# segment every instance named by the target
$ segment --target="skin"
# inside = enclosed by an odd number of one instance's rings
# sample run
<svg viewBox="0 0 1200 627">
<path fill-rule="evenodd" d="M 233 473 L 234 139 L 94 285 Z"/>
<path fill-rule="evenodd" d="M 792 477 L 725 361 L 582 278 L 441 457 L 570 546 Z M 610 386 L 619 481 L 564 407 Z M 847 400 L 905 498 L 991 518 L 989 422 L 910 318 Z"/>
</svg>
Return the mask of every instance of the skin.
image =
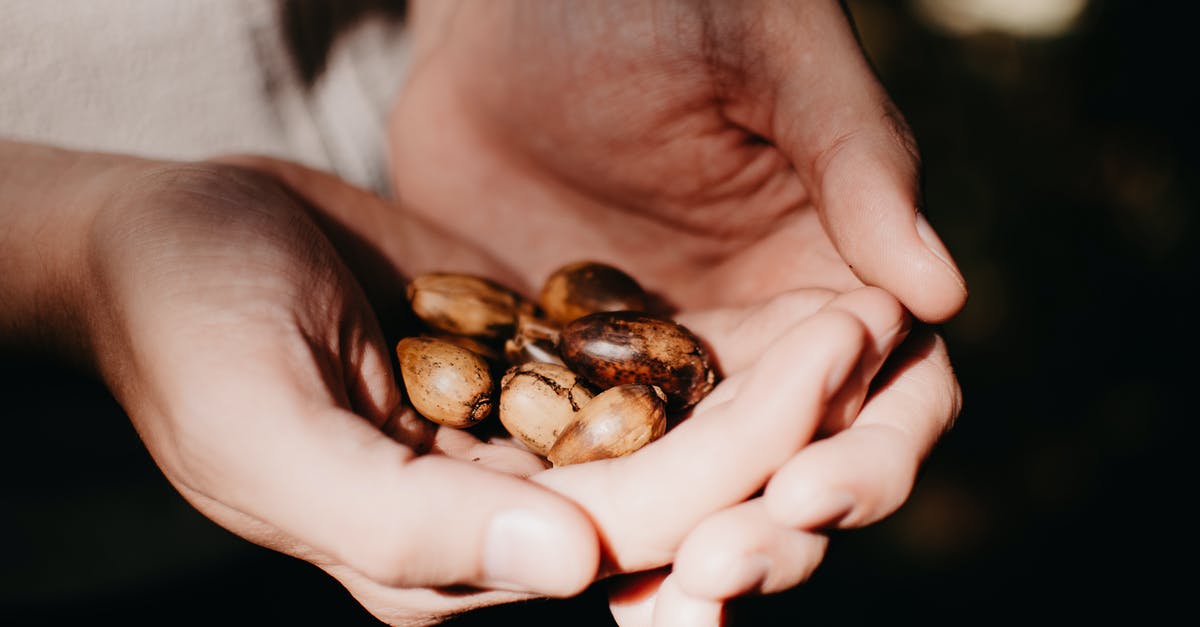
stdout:
<svg viewBox="0 0 1200 627">
<path fill-rule="evenodd" d="M 317 171 L 262 158 L 233 157 L 197 163 L 167 163 L 0 141 L 0 227 L 6 266 L 23 269 L 0 278 L 0 345 L 53 351 L 97 373 L 125 409 L 154 460 L 181 495 L 205 515 L 245 539 L 311 562 L 339 580 L 368 610 L 390 625 L 428 625 L 473 608 L 541 596 L 572 596 L 598 580 L 668 565 L 687 534 L 709 516 L 745 500 L 805 442 L 837 398 L 867 393 L 857 369 L 875 370 L 902 335 L 903 312 L 886 293 L 872 288 L 841 296 L 822 290 L 800 290 L 763 305 L 693 313 L 689 321 L 713 337 L 715 353 L 728 359 L 729 385 L 717 387 L 707 408 L 697 407 L 687 423 L 630 458 L 548 471 L 540 459 L 503 441 L 481 442 L 471 434 L 422 421 L 404 402 L 389 360 L 389 347 L 364 286 L 383 290 L 394 271 L 427 266 L 458 245 L 407 212 Z M 433 244 L 426 259 L 419 248 L 382 247 L 384 267 L 342 257 L 322 227 L 351 214 L 359 219 L 349 227 L 379 227 Z M 758 426 L 746 429 L 746 405 L 762 398 L 765 389 L 788 390 L 776 402 L 754 408 Z M 740 472 L 721 471 L 694 452 L 728 450 Z M 697 479 L 711 486 L 698 498 L 658 511 Z M 774 443 L 771 454 L 745 455 Z"/>
<path fill-rule="evenodd" d="M 826 438 L 802 450 L 769 482 L 762 498 L 737 506 L 689 535 L 667 580 L 661 572 L 614 591 L 613 613 L 624 627 L 653 624 L 717 624 L 722 601 L 738 594 L 781 590 L 806 578 L 823 552 L 822 528 L 863 526 L 888 515 L 906 500 L 921 461 L 960 411 L 961 393 L 942 339 L 929 327 L 960 312 L 968 292 L 949 252 L 921 214 L 920 161 L 916 141 L 863 54 L 843 7 L 834 1 L 605 1 L 583 2 L 500 0 L 482 3 L 417 1 L 412 4 L 413 61 L 408 82 L 391 116 L 394 187 L 406 205 L 500 261 L 506 281 L 530 291 L 564 261 L 587 257 L 626 268 L 683 320 L 712 309 L 759 306 L 809 289 L 849 296 L 865 286 L 884 288 L 917 322 L 917 332 L 861 413 L 854 397 L 824 418 L 818 432 Z M 652 592 L 660 584 L 672 592 L 659 607 Z"/>
<path fill-rule="evenodd" d="M 393 113 L 393 169 L 399 203 L 386 202 L 320 172 L 272 159 L 236 155 L 200 163 L 166 163 L 0 142 L 0 237 L 6 266 L 26 270 L 0 276 L 0 339 L 57 351 L 94 369 L 125 407 L 155 460 L 189 502 L 235 534 L 319 565 L 389 625 L 429 625 L 469 609 L 538 596 L 570 596 L 597 582 L 613 587 L 613 615 L 622 625 L 717 624 L 725 599 L 787 588 L 804 580 L 821 561 L 827 527 L 869 525 L 903 504 L 922 460 L 959 411 L 960 394 L 942 341 L 920 322 L 944 321 L 961 308 L 966 291 L 946 252 L 916 216 L 918 163 L 912 139 L 864 60 L 836 3 L 597 2 L 586 4 L 494 2 L 459 11 L 457 2 L 415 3 L 413 74 Z M 629 458 L 553 469 L 512 445 L 421 423 L 404 404 L 388 359 L 401 278 L 438 269 L 478 273 L 530 293 L 554 267 L 582 256 L 611 261 L 630 271 L 710 345 L 725 378 L 679 427 Z"/>
</svg>

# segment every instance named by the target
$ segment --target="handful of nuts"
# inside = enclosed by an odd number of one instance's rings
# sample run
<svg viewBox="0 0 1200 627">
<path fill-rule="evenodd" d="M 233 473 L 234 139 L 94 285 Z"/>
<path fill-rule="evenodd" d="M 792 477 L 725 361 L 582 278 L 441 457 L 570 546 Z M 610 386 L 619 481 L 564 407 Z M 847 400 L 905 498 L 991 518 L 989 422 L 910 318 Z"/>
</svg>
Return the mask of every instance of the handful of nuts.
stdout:
<svg viewBox="0 0 1200 627">
<path fill-rule="evenodd" d="M 426 327 L 422 334 L 401 339 L 395 348 L 410 405 L 425 419 L 454 428 L 471 428 L 497 413 L 500 424 L 515 440 L 557 466 L 628 455 L 665 434 L 669 417 L 681 416 L 712 390 L 717 378 L 704 345 L 690 330 L 668 318 L 648 312 L 648 296 L 638 282 L 620 269 L 600 262 L 582 261 L 563 266 L 549 276 L 535 300 L 482 277 L 451 273 L 431 273 L 415 277 L 407 284 L 406 295 L 415 317 Z"/>
</svg>

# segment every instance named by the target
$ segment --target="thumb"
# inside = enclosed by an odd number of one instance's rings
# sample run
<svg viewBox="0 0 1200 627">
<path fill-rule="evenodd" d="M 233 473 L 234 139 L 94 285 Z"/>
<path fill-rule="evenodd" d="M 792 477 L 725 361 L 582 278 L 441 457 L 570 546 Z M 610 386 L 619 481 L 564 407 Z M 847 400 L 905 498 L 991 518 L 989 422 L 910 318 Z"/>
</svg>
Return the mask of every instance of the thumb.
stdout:
<svg viewBox="0 0 1200 627">
<path fill-rule="evenodd" d="M 560 597 L 577 594 L 593 581 L 599 565 L 599 543 L 590 520 L 576 505 L 524 479 L 440 455 L 417 456 L 359 416 L 337 408 L 327 408 L 307 417 L 286 419 L 273 412 L 242 421 L 243 437 L 220 462 L 224 488 L 219 520 L 232 520 L 231 511 L 262 522 L 293 541 L 284 546 L 307 548 L 298 557 L 323 556 L 386 588 L 418 588 L 463 585 Z M 213 494 L 212 486 L 202 486 L 197 492 Z M 214 502 L 202 509 L 211 516 Z"/>
<path fill-rule="evenodd" d="M 818 34 L 811 46 L 782 45 L 780 54 L 768 55 L 770 83 L 766 87 L 775 97 L 772 118 L 776 144 L 790 159 L 803 182 L 812 193 L 826 231 L 846 263 L 864 283 L 883 288 L 900 300 L 916 317 L 928 322 L 942 322 L 961 310 L 967 297 L 965 282 L 952 257 L 919 210 L 921 201 L 920 160 L 914 137 L 867 62 L 846 15 L 832 3 L 816 3 L 804 27 Z"/>
<path fill-rule="evenodd" d="M 862 282 L 889 290 L 917 317 L 928 322 L 942 322 L 954 315 L 964 306 L 967 293 L 964 280 L 951 255 L 921 211 L 917 152 L 908 148 L 913 142 L 901 122 L 892 120 L 893 113 L 886 113 L 864 121 L 850 134 L 837 140 L 812 161 L 815 170 L 811 174 L 821 217 L 827 233 L 842 256 Z"/>
</svg>

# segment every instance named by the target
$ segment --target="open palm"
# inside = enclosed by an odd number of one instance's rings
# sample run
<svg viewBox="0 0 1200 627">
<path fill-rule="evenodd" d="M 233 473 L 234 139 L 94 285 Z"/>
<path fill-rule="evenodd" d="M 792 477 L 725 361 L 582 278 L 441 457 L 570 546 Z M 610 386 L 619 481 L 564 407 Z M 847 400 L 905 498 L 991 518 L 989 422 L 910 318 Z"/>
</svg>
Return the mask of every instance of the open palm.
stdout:
<svg viewBox="0 0 1200 627">
<path fill-rule="evenodd" d="M 394 186 L 405 204 L 506 262 L 529 289 L 565 260 L 589 256 L 628 269 L 676 307 L 692 307 L 754 302 L 791 288 L 820 286 L 841 291 L 867 283 L 889 289 L 922 320 L 943 320 L 960 309 L 966 292 L 944 249 L 917 218 L 918 188 L 915 144 L 861 54 L 846 18 L 836 3 L 506 2 L 415 4 L 414 57 L 410 77 L 392 114 Z"/>
</svg>

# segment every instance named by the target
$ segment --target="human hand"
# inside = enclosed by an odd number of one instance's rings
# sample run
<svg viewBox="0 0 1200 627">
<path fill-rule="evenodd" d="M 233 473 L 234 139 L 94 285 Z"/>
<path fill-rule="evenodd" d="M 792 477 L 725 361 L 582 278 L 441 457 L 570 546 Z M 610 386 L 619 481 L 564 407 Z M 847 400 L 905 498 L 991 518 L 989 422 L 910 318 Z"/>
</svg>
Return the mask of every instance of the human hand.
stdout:
<svg viewBox="0 0 1200 627">
<path fill-rule="evenodd" d="M 683 308 L 755 302 L 786 289 L 818 286 L 842 291 L 864 283 L 888 289 L 920 319 L 938 323 L 961 309 L 965 286 L 947 251 L 921 217 L 917 148 L 904 120 L 870 70 L 841 6 L 832 0 L 801 2 L 524 2 L 513 0 L 475 4 L 415 1 L 412 6 L 413 57 L 408 80 L 391 115 L 394 187 L 407 204 L 520 269 L 532 288 L 565 258 L 594 257 L 629 268 L 651 289 Z"/>
<path fill-rule="evenodd" d="M 920 214 L 919 161 L 912 136 L 862 54 L 843 9 L 835 2 L 494 2 L 485 4 L 413 3 L 414 58 L 391 120 L 395 186 L 407 204 L 503 260 L 531 287 L 564 259 L 589 257 L 627 268 L 680 312 L 753 303 L 794 289 L 824 288 L 843 293 L 868 284 L 885 288 L 921 321 L 940 323 L 962 308 L 967 291 L 947 251 Z M 776 523 L 813 529 L 827 522 L 852 527 L 880 519 L 905 501 L 920 461 L 958 414 L 960 393 L 942 341 L 922 326 L 912 347 L 864 410 L 827 423 L 826 435 L 838 434 L 803 452 L 766 494 Z M 676 577 L 694 598 L 722 598 L 699 577 L 684 576 L 702 560 L 693 556 L 675 564 Z M 841 518 L 785 515 L 785 510 L 821 501 L 850 508 Z"/>
<path fill-rule="evenodd" d="M 0 153 L 6 176 L 25 166 L 28 171 L 4 180 L 0 211 L 5 257 L 23 271 L 0 278 L 0 302 L 51 303 L 75 324 L 42 329 L 49 335 L 82 339 L 63 346 L 86 356 L 128 414 L 156 463 L 179 492 L 200 511 L 238 536 L 316 564 L 339 580 L 375 615 L 395 625 L 430 624 L 480 604 L 577 593 L 594 579 L 598 560 L 597 536 L 585 513 L 568 500 L 521 477 L 544 467 L 530 454 L 512 447 L 480 445 L 464 448 L 451 434 L 435 431 L 404 406 L 390 363 L 390 350 L 363 292 L 317 223 L 321 218 L 275 179 L 227 162 L 161 163 L 3 144 Z M 69 186 L 78 163 L 105 163 L 87 170 L 86 194 L 50 197 L 45 191 Z M 7 195 L 41 176 L 49 183 L 9 204 Z M 11 316 L 7 305 L 0 319 L 33 328 L 46 318 Z M 452 587 L 468 586 L 477 591 L 466 604 Z M 55 270 L 37 281 L 24 280 L 45 267 Z M 23 291 L 52 284 L 64 291 Z M 64 264 L 49 263 L 60 252 Z"/>
<path fill-rule="evenodd" d="M 766 482 L 770 469 L 784 464 L 820 425 L 838 425 L 855 416 L 881 363 L 907 333 L 909 318 L 894 298 L 877 288 L 856 288 L 843 294 L 821 289 L 792 290 L 757 305 L 682 312 L 680 320 L 709 340 L 726 378 L 689 418 L 660 441 L 629 458 L 551 470 L 530 476 L 581 503 L 604 539 L 601 577 L 658 567 L 671 562 L 682 544 L 692 556 L 713 554 L 728 562 L 768 550 L 788 551 L 776 556 L 777 568 L 762 585 L 768 589 L 792 577 L 800 577 L 816 565 L 824 546 L 822 537 L 780 528 L 773 535 L 784 535 L 775 548 L 763 546 L 765 520 L 750 521 L 752 534 L 734 531 L 721 541 L 721 533 L 706 532 L 684 544 L 690 532 L 710 514 L 742 503 Z M 324 174 L 284 163 L 262 162 L 259 166 L 273 171 L 361 238 L 406 232 L 393 222 L 407 214 Z M 870 420 L 861 422 L 860 437 L 836 439 L 847 460 L 825 460 L 833 480 L 871 495 L 880 492 L 873 472 L 895 473 L 905 460 L 897 457 L 918 451 L 874 435 L 888 431 L 870 427 Z M 854 365 L 854 371 L 832 397 L 815 383 L 830 379 L 831 359 Z M 723 570 L 720 577 L 702 578 L 708 590 L 761 585 L 743 580 L 745 569 Z M 847 523 L 879 513 L 905 495 L 884 493 L 874 502 L 863 502 L 856 517 L 845 511 Z M 838 501 L 803 500 L 811 508 L 796 515 L 818 521 L 837 516 Z M 401 267 L 407 246 L 376 237 L 384 257 Z M 455 270 L 484 274 L 489 270 L 457 256 L 443 261 Z M 874 406 L 890 395 L 893 409 L 910 407 L 891 394 L 875 397 Z M 613 611 L 628 621 L 627 599 L 620 599 Z M 933 421 L 937 414 L 917 405 L 932 417 L 918 412 L 911 419 Z M 694 491 L 700 496 L 681 502 L 679 495 Z M 460 434 L 462 442 L 480 446 L 468 434 Z M 905 478 L 896 474 L 894 483 L 903 489 Z M 435 264 L 420 267 L 420 271 L 447 267 Z M 803 469 L 805 462 L 790 462 L 792 468 Z M 704 562 L 692 571 L 710 571 Z M 865 460 L 854 459 L 854 454 L 872 456 Z M 809 473 L 799 472 L 801 483 Z"/>
</svg>

